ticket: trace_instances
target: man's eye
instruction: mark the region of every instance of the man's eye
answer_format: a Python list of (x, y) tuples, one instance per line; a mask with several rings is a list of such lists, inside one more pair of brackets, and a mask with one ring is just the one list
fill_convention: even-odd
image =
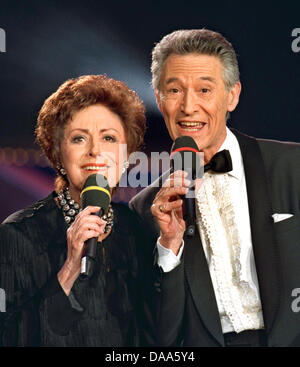
[(172, 88), (167, 91), (172, 94), (176, 94), (179, 93), (179, 89), (177, 88)]
[(209, 89), (207, 88), (202, 88), (201, 91), (203, 93), (208, 93), (209, 91)]

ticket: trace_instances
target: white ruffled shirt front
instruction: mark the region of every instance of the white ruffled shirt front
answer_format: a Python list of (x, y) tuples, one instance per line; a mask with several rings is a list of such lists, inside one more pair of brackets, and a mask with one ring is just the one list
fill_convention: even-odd
[[(233, 168), (231, 172), (221, 174), (206, 172), (203, 177), (203, 182), (197, 194), (196, 201), (196, 217), (203, 248), (205, 253), (214, 289), (220, 317), (223, 333), (234, 331), (238, 333), (244, 330), (255, 329), (260, 329), (264, 327), (257, 277), (254, 260), (251, 235), (245, 176), (242, 157), (237, 139), (231, 131), (227, 128), (227, 136), (219, 151), (226, 149), (230, 151)], [(171, 271), (179, 264), (184, 245), (183, 244), (177, 256), (170, 250), (163, 247), (158, 241), (157, 245), (158, 251), (158, 263), (165, 272)]]

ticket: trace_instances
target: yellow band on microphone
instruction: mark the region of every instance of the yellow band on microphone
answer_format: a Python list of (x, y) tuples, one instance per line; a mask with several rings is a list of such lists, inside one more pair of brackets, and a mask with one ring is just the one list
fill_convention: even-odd
[(110, 201), (111, 200), (111, 196), (110, 192), (106, 189), (102, 187), (98, 186), (89, 186), (82, 190), (82, 191), (80, 195), (81, 198), (84, 192), (85, 193), (87, 191), (93, 190), (97, 190), (105, 192), (109, 197)]

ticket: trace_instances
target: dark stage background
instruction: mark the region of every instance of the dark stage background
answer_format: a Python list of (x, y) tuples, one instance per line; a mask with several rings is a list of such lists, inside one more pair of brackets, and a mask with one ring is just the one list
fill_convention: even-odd
[[(33, 135), (37, 114), (44, 100), (66, 79), (85, 74), (106, 74), (111, 77), (122, 80), (139, 93), (147, 108), (148, 128), (145, 141), (145, 152), (169, 150), (171, 143), (163, 121), (155, 103), (153, 90), (150, 85), (150, 56), (154, 43), (160, 40), (162, 36), (176, 29), (207, 28), (221, 32), (231, 42), (238, 53), (243, 90), (238, 108), (231, 116), (229, 125), (251, 135), (266, 138), (300, 142), (300, 108), (299, 100), (300, 66), (300, 41), (300, 1), (269, 1), (250, 2), (234, 1), (106, 1), (35, 1), (22, 1), (0, 1), (0, 26), (5, 32), (5, 51), (0, 53), (0, 222), (9, 214), (47, 195), (52, 189), (54, 174), (40, 154)], [(132, 189), (119, 194), (117, 199), (127, 202), (136, 190)]]

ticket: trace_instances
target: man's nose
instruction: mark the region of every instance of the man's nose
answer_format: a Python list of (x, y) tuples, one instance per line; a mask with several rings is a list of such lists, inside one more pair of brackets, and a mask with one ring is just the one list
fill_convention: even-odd
[(183, 97), (182, 103), (181, 105), (181, 109), (186, 115), (190, 115), (194, 113), (195, 112), (199, 111), (199, 104), (198, 97), (194, 91), (186, 91)]

